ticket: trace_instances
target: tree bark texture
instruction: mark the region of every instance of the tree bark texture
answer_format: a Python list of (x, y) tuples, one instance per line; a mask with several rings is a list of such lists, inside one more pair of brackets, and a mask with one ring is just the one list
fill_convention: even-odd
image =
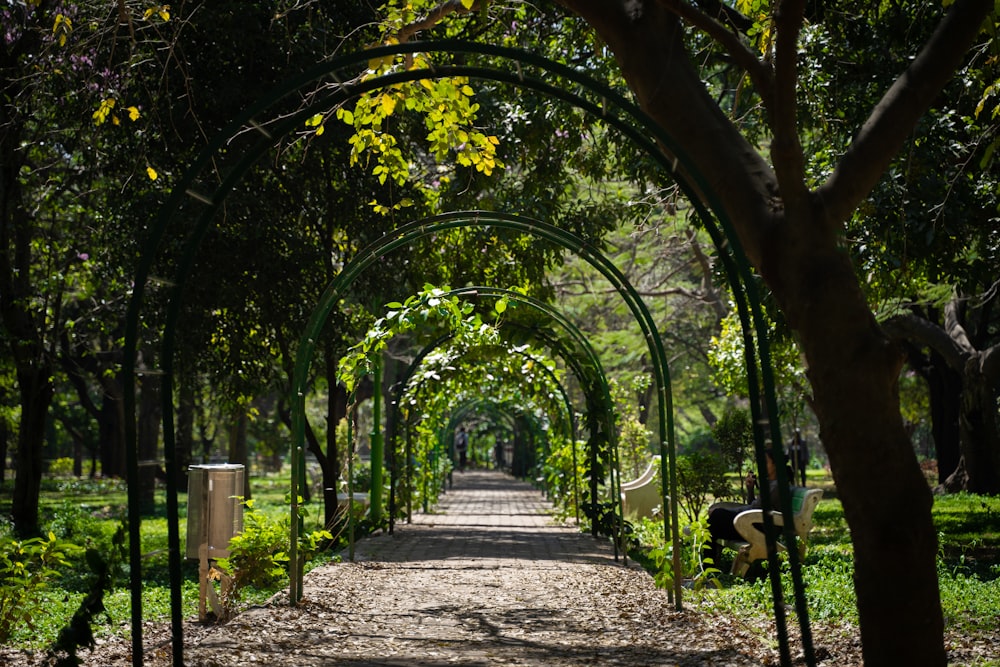
[(15, 481), (12, 502), (12, 515), (15, 531), (22, 536), (33, 536), (38, 533), (39, 503), (43, 461), (43, 451), (46, 421), (53, 396), (50, 368), (36, 368), (17, 372), (22, 412), (17, 441), (17, 457), (15, 469)]
[[(691, 62), (674, 1), (561, 0), (563, 5), (585, 19), (611, 48), (641, 108), (665, 128), (689, 160), (687, 175), (697, 174), (715, 214), (732, 222), (745, 254), (765, 280), (799, 340), (806, 362), (823, 439), (851, 533), (855, 555), (855, 582), (866, 665), (944, 665), (943, 624), (935, 563), (937, 540), (931, 517), (932, 496), (918, 465), (899, 410), (897, 381), (903, 354), (879, 328), (865, 300), (850, 259), (840, 242), (847, 218), (877, 182), (889, 161), (905, 142), (917, 119), (958, 66), (992, 3), (985, 0), (959, 0), (942, 22), (942, 26), (872, 113), (828, 181), (810, 193), (800, 179), (802, 155), (794, 131), (794, 53), (783, 52), (780, 33), (773, 77), (755, 67), (751, 73), (769, 112), (778, 145), (771, 155), (774, 168), (744, 139), (707, 92)], [(780, 30), (797, 31), (801, 16), (780, 16)], [(798, 4), (782, 2), (782, 13), (795, 12)], [(794, 49), (794, 40), (785, 40), (783, 49)]]
[(141, 389), (137, 427), (137, 445), (140, 509), (143, 516), (151, 516), (155, 510), (155, 500), (156, 480), (159, 467), (159, 441), (162, 412), (160, 396), (161, 382), (159, 377), (152, 375), (141, 377)]

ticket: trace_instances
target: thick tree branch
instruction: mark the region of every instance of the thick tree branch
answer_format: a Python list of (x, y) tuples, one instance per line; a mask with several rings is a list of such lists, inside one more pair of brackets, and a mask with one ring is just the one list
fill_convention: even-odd
[(689, 24), (705, 33), (720, 45), (730, 56), (737, 65), (747, 72), (762, 99), (768, 104), (773, 95), (774, 80), (772, 70), (757, 58), (756, 54), (743, 43), (736, 34), (731, 31), (722, 23), (699, 10), (683, 0), (657, 0), (659, 4), (676, 14)]
[(899, 339), (904, 339), (918, 345), (930, 347), (940, 354), (950, 368), (961, 373), (971, 352), (964, 348), (943, 328), (926, 319), (913, 314), (906, 314), (893, 317), (883, 323), (882, 328), (889, 336)]
[(961, 65), (964, 56), (978, 34), (983, 21), (995, 4), (992, 0), (957, 0), (951, 7), (932, 36), (912, 63), (885, 94), (855, 138), (831, 176), (816, 192), (825, 208), (826, 224), (838, 225), (847, 219), (878, 182), (890, 162), (910, 135), (918, 120)]
[(480, 10), (483, 3), (489, 0), (478, 0), (467, 10), (460, 0), (448, 0), (431, 9), (426, 16), (401, 28), (394, 36), (401, 43), (409, 41), (418, 33), (432, 28), (442, 21), (447, 15), (468, 13)]
[(985, 377), (996, 387), (1000, 383), (1000, 345), (994, 345), (986, 350), (981, 354), (980, 365), (982, 371)]
[(805, 183), (805, 162), (799, 137), (797, 120), (798, 42), (803, 22), (805, 0), (784, 0), (778, 4), (775, 14), (775, 79), (774, 95), (769, 105), (774, 137), (772, 143), (771, 154), (785, 209), (799, 212), (794, 216), (800, 219), (808, 219), (804, 213), (810, 196)]
[(746, 35), (754, 25), (754, 21), (732, 7), (725, 4), (719, 0), (697, 0), (696, 4), (708, 15), (725, 24), (731, 25), (733, 29)]
[(958, 302), (952, 299), (944, 308), (944, 329), (948, 336), (962, 349), (969, 354), (973, 353), (977, 350), (970, 340), (967, 332), (961, 321), (962, 320)]

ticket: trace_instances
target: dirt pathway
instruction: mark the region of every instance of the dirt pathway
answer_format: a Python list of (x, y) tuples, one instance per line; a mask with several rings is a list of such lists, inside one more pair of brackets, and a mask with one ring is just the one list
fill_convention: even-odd
[(716, 625), (720, 620), (689, 612), (677, 613), (643, 570), (617, 562), (609, 543), (553, 523), (546, 512), (550, 507), (538, 491), (497, 472), (470, 471), (454, 474), (455, 482), (434, 514), (416, 516), (412, 524), (397, 524), (394, 533), (367, 538), (358, 543), (355, 562), (326, 565), (307, 574), (302, 604), (292, 608), (280, 597), (274, 604), (246, 611), (225, 625), (208, 629), (185, 641), (185, 663), (208, 667), (256, 664), (273, 666), (340, 665), (425, 666), (448, 665), (760, 665), (760, 642), (741, 636), (744, 652), (734, 648), (734, 628)]

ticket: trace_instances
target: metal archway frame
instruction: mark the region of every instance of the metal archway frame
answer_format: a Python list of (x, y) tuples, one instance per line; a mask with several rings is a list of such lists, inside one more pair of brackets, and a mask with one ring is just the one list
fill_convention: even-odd
[[(290, 491), (292, 517), (298, 514), (296, 485), (304, 456), (305, 410), (305, 394), (308, 374), (316, 343), (330, 313), (353, 280), (386, 254), (440, 230), (477, 226), (495, 226), (533, 234), (574, 252), (603, 274), (625, 300), (644, 333), (654, 367), (658, 399), (662, 480), (670, 480), (671, 534), (673, 543), (674, 591), (676, 606), (681, 607), (679, 530), (677, 522), (675, 453), (668, 371), (661, 338), (648, 310), (628, 281), (606, 257), (577, 236), (546, 223), (514, 215), (475, 211), (446, 214), (404, 225), (359, 253), (330, 284), (319, 300), (298, 347), (292, 386), (292, 487)], [(452, 291), (457, 294), (490, 292), (495, 296), (513, 296), (546, 312), (571, 332), (572, 326), (546, 305), (511, 292), (487, 287), (473, 287)], [(297, 524), (293, 519), (290, 549), (291, 571), (297, 576), (301, 568), (297, 567)], [(604, 427), (612, 457), (611, 468), (616, 471), (617, 461), (613, 422)], [(301, 597), (301, 582), (293, 579), (290, 589), (290, 600), (294, 603)], [(599, 383), (607, 395), (607, 382), (595, 354), (589, 354), (600, 371)], [(590, 347), (584, 336), (577, 340), (584, 350)], [(623, 521), (619, 499), (618, 526)], [(621, 481), (612, 473), (612, 487)], [(592, 497), (596, 503), (596, 489), (592, 480)], [(608, 396), (605, 405), (612, 405)], [(616, 552), (620, 543), (616, 540)]]
[[(408, 386), (414, 374), (428, 354), (454, 337), (449, 335), (441, 337), (427, 345), (419, 351), (404, 373), (400, 381), (391, 388), (392, 408), (397, 414), (403, 410), (399, 400), (406, 392)], [(577, 427), (574, 408), (564, 385), (547, 365), (542, 364), (545, 374), (560, 393), (566, 413), (563, 420), (566, 430), (565, 436), (573, 445), (573, 455), (574, 471), (576, 466), (575, 449), (575, 443), (577, 435)], [(538, 361), (537, 357), (526, 352), (518, 352), (522, 357)], [(578, 481), (574, 472), (574, 480), (575, 497), (578, 505)], [(410, 428), (409, 420), (402, 420), (397, 418), (397, 422), (402, 422), (405, 428)], [(390, 533), (393, 529), (394, 515), (390, 512)], [(410, 459), (408, 455), (405, 460), (408, 473), (411, 466)], [(407, 516), (411, 513), (412, 509), (408, 507)], [(408, 442), (409, 433), (404, 434)], [(390, 491), (390, 498), (392, 498), (394, 491)], [(391, 511), (394, 503), (390, 502)]]
[[(580, 72), (529, 53), (502, 47), (446, 40), (428, 44), (416, 42), (382, 47), (337, 57), (277, 87), (224, 128), (196, 159), (165, 203), (151, 229), (138, 265), (127, 315), (123, 358), (126, 456), (128, 482), (133, 661), (142, 664), (142, 583), (135, 412), (135, 376), (141, 311), (153, 263), (174, 215), (188, 201), (205, 207), (193, 215), (195, 226), (183, 250), (175, 281), (170, 281), (172, 292), (163, 333), (161, 367), (165, 377), (163, 395), (168, 517), (173, 517), (168, 536), (168, 554), (171, 582), (171, 616), (174, 627), (174, 659), (183, 665), (180, 601), (180, 549), (177, 528), (176, 471), (173, 456), (172, 387), (174, 331), (179, 314), (181, 290), (191, 271), (193, 259), (211, 221), (224, 200), (249, 167), (271, 148), (274, 139), (293, 131), (318, 110), (332, 108), (360, 94), (399, 82), (455, 76), (494, 80), (535, 91), (570, 104), (602, 119), (623, 133), (675, 179), (711, 233), (736, 298), (747, 349), (747, 362), (759, 468), (763, 468), (764, 425), (757, 379), (758, 366), (770, 419), (766, 421), (773, 442), (781, 441), (765, 325), (752, 272), (736, 236), (712, 190), (667, 133), (624, 97)], [(504, 58), (513, 68), (444, 65), (381, 76), (367, 81), (343, 84), (349, 77), (337, 75), (348, 68), (363, 68), (370, 59), (417, 52)], [(231, 171), (207, 188), (201, 188), (196, 179), (226, 149), (231, 139), (244, 133), (249, 128), (258, 133), (258, 141), (243, 152)], [(333, 94), (314, 96), (311, 104), (271, 122), (256, 119), (280, 100), (326, 77), (337, 83)], [(788, 550), (807, 664), (815, 664), (808, 615), (796, 550)], [(773, 577), (775, 615), (783, 664), (790, 664), (780, 583)], [(545, 72), (545, 78), (525, 75), (523, 67), (535, 67)], [(555, 78), (570, 82), (578, 93), (549, 83)], [(790, 494), (782, 493), (782, 510), (790, 509)], [(702, 195), (717, 214), (719, 226), (702, 201)], [(657, 143), (667, 147), (672, 157), (659, 150)], [(790, 527), (786, 526), (786, 539), (794, 540)], [(678, 175), (676, 165), (684, 166), (685, 176)]]

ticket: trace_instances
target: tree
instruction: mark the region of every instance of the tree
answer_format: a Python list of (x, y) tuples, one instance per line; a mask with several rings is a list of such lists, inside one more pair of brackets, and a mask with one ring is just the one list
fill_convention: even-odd
[[(997, 257), (995, 193), (999, 184), (994, 151), (998, 128), (996, 109), (990, 107), (997, 77), (994, 40), (977, 43), (964, 64), (913, 129), (913, 138), (888, 166), (886, 173), (849, 221), (846, 242), (878, 318), (889, 334), (905, 339), (908, 364), (924, 378), (930, 391), (932, 430), (940, 481), (950, 490), (1000, 492), (1000, 445), (994, 405), (999, 384), (988, 360), (997, 341), (994, 331)], [(878, 99), (877, 95), (897, 77), (896, 64), (913, 40), (929, 37), (939, 17), (921, 3), (897, 3), (884, 9), (858, 8), (861, 13), (877, 11), (878, 21), (825, 22), (824, 30), (808, 29), (802, 42), (804, 66), (800, 79), (804, 102), (800, 116), (809, 129), (804, 137), (812, 178), (820, 179)], [(848, 61), (851, 68), (837, 68)]]
[[(779, 2), (758, 31), (764, 59), (723, 21), (729, 12), (712, 15), (680, 0), (613, 4), (596, 0), (561, 0), (561, 4), (584, 19), (611, 49), (641, 107), (670, 133), (712, 190), (722, 214), (732, 221), (747, 257), (763, 277), (802, 348), (823, 439), (852, 534), (860, 623), (866, 665), (942, 665), (946, 662), (935, 559), (936, 537), (930, 515), (931, 495), (919, 469), (900, 415), (897, 392), (902, 353), (878, 325), (861, 289), (855, 268), (840, 244), (848, 218), (871, 191), (920, 118), (958, 68), (993, 3), (982, 0), (958, 0), (943, 14), (940, 24), (886, 92), (822, 183), (808, 182), (797, 116), (797, 50), (807, 2)], [(693, 63), (688, 24), (717, 40), (753, 83), (762, 106), (770, 141), (770, 161), (750, 143), (708, 90)], [(903, 590), (891, 582), (908, 581)]]
[[(936, 534), (930, 517), (931, 494), (917, 464), (898, 406), (898, 379), (903, 360), (901, 347), (880, 327), (868, 303), (850, 255), (842, 248), (847, 224), (963, 61), (993, 3), (983, 0), (956, 0), (943, 12), (934, 32), (915, 41), (909, 53), (895, 54), (899, 72), (861, 125), (853, 127), (852, 141), (831, 158), (821, 178), (811, 179), (800, 117), (799, 48), (804, 24), (879, 19), (892, 5), (858, 8), (848, 2), (834, 9), (797, 0), (776, 3), (740, 2), (736, 8), (721, 3), (662, 0), (611, 2), (604, 0), (560, 0), (559, 4), (582, 19), (614, 57), (639, 106), (667, 131), (688, 161), (682, 168), (696, 173), (711, 193), (714, 212), (731, 222), (743, 251), (768, 287), (806, 360), (814, 408), (852, 535), (861, 632), (866, 664), (943, 665), (946, 661), (936, 567)], [(480, 9), (486, 4), (463, 0), (434, 6), (428, 18)], [(711, 88), (715, 80), (740, 82), (722, 92)], [(426, 27), (434, 22), (411, 19), (414, 26)], [(755, 119), (744, 126), (733, 120), (746, 116)], [(908, 581), (902, 590), (892, 582)], [(589, 59), (600, 67), (600, 56)]]

